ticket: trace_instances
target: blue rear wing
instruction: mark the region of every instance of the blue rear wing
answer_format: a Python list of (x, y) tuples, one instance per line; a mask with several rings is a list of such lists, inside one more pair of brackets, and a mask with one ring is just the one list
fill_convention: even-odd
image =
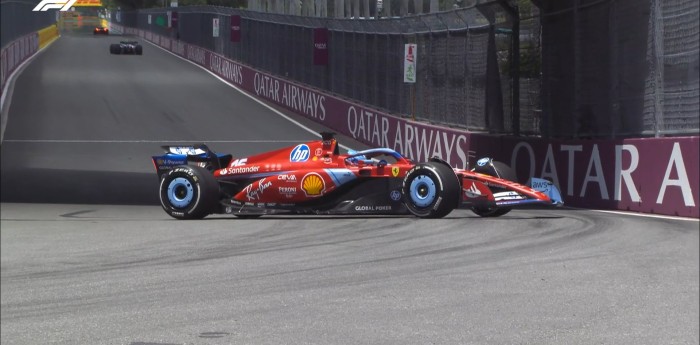
[(164, 155), (152, 156), (152, 160), (158, 175), (160, 176), (179, 165), (188, 165), (191, 161), (195, 164), (204, 164), (199, 166), (206, 167), (208, 162), (214, 163), (211, 167), (218, 169), (229, 164), (232, 158), (230, 154), (224, 154), (213, 152), (204, 144), (196, 144), (192, 145), (169, 145), (161, 146), (165, 153)]

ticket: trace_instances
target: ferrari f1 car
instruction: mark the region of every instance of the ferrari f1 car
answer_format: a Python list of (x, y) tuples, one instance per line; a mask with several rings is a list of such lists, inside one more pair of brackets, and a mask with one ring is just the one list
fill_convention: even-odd
[(108, 35), (109, 33), (109, 32), (108, 28), (99, 27), (95, 27), (93, 31), (93, 34), (96, 35), (100, 34), (104, 35)]
[(528, 186), (514, 182), (516, 174), (506, 165), (489, 158), (479, 159), (475, 168), (470, 170), (452, 168), (443, 160), (434, 158), (422, 163), (415, 163), (390, 148), (379, 148), (341, 153), (333, 133), (322, 133), (321, 140), (312, 141), (273, 151), (235, 159), (229, 154), (215, 153), (203, 144), (188, 146), (163, 146), (165, 154), (151, 157), (160, 181), (159, 190), (160, 202), (166, 213), (177, 219), (200, 219), (211, 214), (231, 214), (243, 218), (253, 218), (269, 214), (398, 215), (413, 215), (423, 218), (439, 218), (447, 215), (456, 208), (468, 208), (481, 217), (495, 217), (504, 215), (514, 208), (536, 205), (545, 206), (559, 206), (563, 204), (559, 189), (546, 179), (532, 178)]
[(143, 50), (142, 46), (136, 41), (122, 41), (117, 44), (110, 44), (110, 54), (132, 54), (141, 55), (143, 54)]

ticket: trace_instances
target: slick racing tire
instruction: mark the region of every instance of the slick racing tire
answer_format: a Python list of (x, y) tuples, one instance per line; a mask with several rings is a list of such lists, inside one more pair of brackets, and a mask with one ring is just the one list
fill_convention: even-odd
[[(504, 163), (498, 161), (494, 161), (489, 159), (489, 161), (483, 165), (477, 165), (474, 171), (479, 173), (504, 179), (515, 182), (517, 182), (517, 176), (514, 170)], [(476, 214), (482, 217), (498, 217), (508, 213), (513, 209), (509, 208), (487, 207), (472, 207), (471, 210)], [(493, 191), (491, 192), (497, 192), (501, 190)]]
[(160, 201), (164, 211), (174, 218), (179, 219), (200, 219), (212, 213), (215, 209), (217, 205), (219, 196), (219, 186), (212, 174), (202, 167), (182, 165), (174, 168), (164, 175), (160, 184)]
[(409, 211), (414, 215), (421, 218), (441, 218), (447, 215), (458, 206), (460, 198), (460, 186), (459, 181), (452, 168), (444, 164), (435, 162), (418, 164), (408, 172), (403, 182), (402, 191), (404, 202)]
[(135, 54), (140, 55), (144, 54), (143, 53), (143, 49), (141, 45), (137, 45), (136, 47), (135, 45)]
[(110, 53), (113, 54), (119, 54), (121, 53), (121, 49), (119, 45), (120, 44), (111, 44), (110, 47)]

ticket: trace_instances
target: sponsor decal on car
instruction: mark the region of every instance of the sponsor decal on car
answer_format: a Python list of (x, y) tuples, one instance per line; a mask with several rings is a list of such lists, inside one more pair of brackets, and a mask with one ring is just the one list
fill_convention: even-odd
[(164, 159), (160, 158), (156, 160), (157, 164), (160, 165), (183, 165), (185, 164), (185, 160), (178, 160)]
[(355, 211), (391, 211), (392, 207), (389, 205), (376, 205), (378, 206), (372, 205), (357, 205), (359, 206), (355, 206)]
[(297, 178), (296, 175), (292, 174), (279, 174), (281, 175), (277, 175), (277, 179), (283, 181), (295, 183), (297, 182)]
[(393, 177), (397, 177), (398, 176), (400, 172), (400, 168), (395, 166), (396, 167), (392, 167), (391, 172)]
[(247, 162), (247, 158), (243, 158), (241, 159), (237, 159), (230, 163), (232, 164), (228, 165), (231, 167), (236, 167), (245, 165)]
[(304, 192), (307, 197), (315, 197), (320, 196), (324, 193), (325, 189), (325, 182), (323, 178), (318, 173), (312, 172), (307, 174), (302, 178), (301, 183), (301, 188)]
[(506, 205), (512, 205), (521, 204), (527, 201), (513, 200), (506, 200), (504, 201), (497, 201), (497, 205), (501, 206)]
[(305, 162), (309, 159), (310, 155), (310, 150), (307, 144), (298, 144), (290, 153), (290, 159), (289, 157), (290, 162)]
[[(228, 168), (228, 174), (240, 174), (255, 173), (259, 171), (261, 167), (257, 166), (252, 166), (246, 167), (248, 166), (245, 166), (241, 167), (234, 167)], [(223, 171), (222, 174), (224, 174)]]
[(323, 152), (324, 151), (320, 148), (316, 148), (315, 152), (315, 156), (319, 157), (322, 156)]
[(392, 190), (390, 194), (390, 196), (391, 200), (395, 201), (399, 201), (401, 198), (401, 192), (397, 190)]
[(546, 193), (549, 191), (550, 187), (552, 184), (546, 181), (533, 181), (532, 186), (533, 189)]
[(493, 193), (494, 197), (496, 201), (507, 200), (518, 200), (525, 199), (525, 197), (516, 192), (512, 191), (506, 191), (508, 192)]
[(286, 197), (290, 197), (296, 194), (297, 192), (297, 188), (295, 187), (278, 187), (278, 189), (279, 193), (288, 196)]
[(246, 193), (246, 197), (249, 201), (252, 200), (259, 200), (262, 195), (266, 189), (272, 185), (272, 181), (265, 181), (265, 177), (264, 179), (259, 180), (257, 188), (253, 189), (253, 185), (249, 185), (244, 189)]

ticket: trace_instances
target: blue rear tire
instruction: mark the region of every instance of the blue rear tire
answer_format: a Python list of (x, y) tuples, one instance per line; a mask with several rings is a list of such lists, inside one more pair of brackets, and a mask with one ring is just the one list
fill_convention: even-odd
[(196, 166), (190, 166), (185, 165), (175, 167), (163, 176), (160, 183), (160, 201), (163, 208), (171, 217), (178, 219), (200, 219), (210, 214), (215, 212), (218, 205), (219, 193), (219, 187), (217, 182), (213, 175), (206, 169)]

